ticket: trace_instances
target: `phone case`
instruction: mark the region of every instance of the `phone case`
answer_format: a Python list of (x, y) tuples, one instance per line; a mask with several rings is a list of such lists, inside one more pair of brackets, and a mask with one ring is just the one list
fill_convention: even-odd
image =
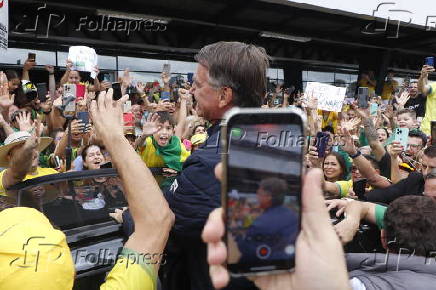
[[(302, 121), (302, 131), (305, 136), (307, 136), (307, 119), (305, 114), (298, 108), (290, 108), (268, 109), (262, 109), (254, 108), (256, 109), (244, 108), (233, 108), (226, 113), (221, 123), (221, 135), (220, 142), (222, 154), (222, 165), (223, 170), (221, 184), (221, 202), (223, 209), (223, 217), (225, 221), (227, 218), (227, 194), (228, 182), (227, 178), (228, 156), (228, 135), (227, 131), (228, 125), (228, 121), (234, 116), (240, 113), (252, 114), (271, 113), (281, 114), (282, 113), (291, 113), (298, 114)], [(262, 272), (238, 274), (230, 272), (230, 276), (235, 277), (260, 276), (273, 274), (294, 272), (294, 269), (289, 269), (287, 270), (278, 270)], [(307, 146), (304, 146), (305, 149), (303, 150), (301, 164), (304, 164), (304, 157), (306, 153)], [(302, 168), (302, 177), (304, 174), (304, 165)], [(227, 229), (226, 227), (225, 239), (227, 239)]]
[(64, 87), (64, 91), (62, 99), (62, 104), (64, 107), (64, 112), (65, 114), (74, 115), (74, 114), (76, 110), (76, 85), (74, 84), (65, 84)]
[(75, 100), (79, 101), (84, 99), (85, 95), (85, 87), (86, 89), (85, 85), (81, 84), (76, 84), (76, 95), (77, 99)]
[(372, 116), (376, 116), (377, 114), (378, 108), (378, 104), (376, 103), (371, 103), (370, 108), (370, 115)]
[(405, 150), (406, 150), (408, 143), (409, 128), (396, 128), (394, 132), (395, 139), (393, 140), (398, 141), (399, 141)]
[(134, 120), (133, 113), (125, 113), (123, 114), (124, 126), (127, 127), (133, 127), (134, 125)]

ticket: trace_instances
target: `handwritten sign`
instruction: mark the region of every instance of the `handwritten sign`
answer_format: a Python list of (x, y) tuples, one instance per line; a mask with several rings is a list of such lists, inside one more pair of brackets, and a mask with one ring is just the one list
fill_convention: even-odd
[(312, 98), (317, 98), (318, 102), (317, 109), (328, 111), (341, 112), (344, 101), (346, 94), (346, 88), (342, 87), (336, 87), (331, 85), (315, 82), (308, 82), (305, 92), (305, 96)]
[(8, 15), (8, 0), (0, 0), (0, 51), (3, 50), (7, 50), (8, 46), (8, 22), (9, 24)]
[(83, 46), (73, 46), (69, 48), (68, 59), (72, 61), (73, 65), (72, 70), (83, 71), (91, 72), (91, 78), (95, 78), (96, 74), (95, 71), (95, 67), (97, 64), (97, 55), (94, 49), (89, 47)]

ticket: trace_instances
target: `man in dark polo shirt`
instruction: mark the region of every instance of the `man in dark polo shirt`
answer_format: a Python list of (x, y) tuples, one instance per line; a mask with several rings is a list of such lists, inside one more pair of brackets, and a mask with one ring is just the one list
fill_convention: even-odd
[[(269, 63), (268, 56), (263, 48), (238, 42), (218, 42), (202, 48), (195, 58), (198, 64), (191, 92), (194, 96), (197, 103), (196, 109), (199, 116), (204, 118), (213, 124), (208, 130), (208, 138), (203, 146), (197, 149), (185, 162), (182, 171), (165, 195), (170, 207), (176, 216), (176, 220), (167, 247), (168, 264), (164, 271), (162, 280), (166, 289), (180, 289), (203, 290), (214, 289), (209, 278), (209, 270), (207, 260), (207, 249), (201, 238), (201, 233), (210, 212), (214, 209), (221, 206), (220, 185), (214, 174), (214, 168), (221, 159), (219, 144), (220, 121), (225, 113), (233, 107), (259, 107), (266, 92), (266, 74)], [(234, 289), (248, 289), (243, 286), (234, 286)]]

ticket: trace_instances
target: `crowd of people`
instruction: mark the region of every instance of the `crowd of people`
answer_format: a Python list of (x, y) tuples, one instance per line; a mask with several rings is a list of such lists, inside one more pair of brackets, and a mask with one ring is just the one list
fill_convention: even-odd
[[(23, 245), (16, 240), (38, 234), (52, 237), (65, 255), (59, 262), (46, 264), (48, 271), (35, 272), (9, 267), (5, 275), (0, 275), (0, 288), (5, 289), (17, 288), (24, 280), (45, 285), (43, 289), (71, 289), (74, 282), (74, 267), (64, 233), (53, 227), (44, 215), (34, 209), (14, 206), (14, 195), (7, 189), (24, 180), (61, 172), (88, 170), (98, 170), (108, 163), (117, 169), (129, 207), (112, 215), (118, 222), (134, 224), (127, 235), (128, 239), (115, 265), (108, 275), (101, 289), (158, 289), (184, 289), (201, 290), (217, 288), (240, 289), (430, 289), (436, 281), (436, 265), (424, 261), (436, 248), (436, 146), (431, 139), (431, 121), (436, 119), (436, 84), (427, 79), (435, 68), (424, 65), (417, 81), (409, 81), (400, 87), (389, 72), (381, 97), (375, 95), (376, 82), (371, 73), (363, 73), (359, 81), (359, 87), (368, 87), (371, 92), (368, 106), (361, 107), (355, 89), (355, 100), (344, 105), (341, 112), (319, 111), (317, 96), (299, 93), (278, 83), (268, 92), (266, 72), (269, 65), (269, 57), (263, 48), (237, 42), (219, 42), (205, 47), (195, 56), (198, 66), (192, 82), (163, 73), (160, 81), (145, 84), (133, 80), (127, 69), (119, 78), (122, 99), (114, 100), (116, 86), (106, 81), (99, 81), (97, 66), (95, 80), (73, 69), (69, 60), (63, 78), (56, 80), (53, 66), (46, 66), (48, 94), (41, 97), (31, 77), (36, 61), (27, 59), (21, 72), (10, 70), (0, 71), (0, 159), (1, 231), (4, 238), (0, 244), (0, 259), (5, 261)], [(296, 267), (293, 273), (259, 276), (251, 281), (244, 278), (231, 279), (223, 264), (226, 259), (226, 248), (222, 240), (225, 233), (221, 207), (220, 122), (226, 112), (234, 107), (280, 108), (299, 107), (307, 117), (309, 134), (304, 166), (310, 169), (304, 180), (301, 211), (302, 222), (296, 245)], [(345, 254), (342, 245), (352, 242), (362, 220), (374, 224), (380, 231), (380, 243), (402, 264), (382, 268), (372, 254)], [(148, 168), (161, 168), (164, 175), (176, 177), (174, 183), (163, 192)], [(67, 112), (71, 99), (65, 98), (65, 91), (71, 85), (84, 86), (84, 95), (75, 100), (73, 114)], [(166, 265), (140, 263), (141, 254), (166, 252)], [(345, 212), (345, 218), (333, 227), (327, 209), (336, 208), (338, 217)], [(251, 211), (249, 203), (241, 201), (240, 212)], [(320, 146), (319, 132), (328, 137), (326, 146)], [(251, 223), (242, 219), (234, 223)], [(253, 211), (253, 218), (262, 213)]]

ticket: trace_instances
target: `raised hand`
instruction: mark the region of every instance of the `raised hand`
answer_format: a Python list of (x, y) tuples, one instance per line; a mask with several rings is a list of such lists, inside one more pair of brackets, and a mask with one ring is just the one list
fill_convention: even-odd
[(137, 82), (136, 86), (137, 92), (141, 95), (143, 95), (145, 92), (145, 85), (141, 82)]
[(0, 107), (4, 109), (7, 109), (14, 104), (14, 95), (10, 95), (9, 93), (9, 89), (8, 80), (5, 74), (1, 71), (0, 72)]
[(357, 117), (354, 118), (347, 121), (342, 121), (341, 123), (341, 127), (347, 129), (348, 131), (352, 131), (356, 129), (359, 124), (361, 123), (361, 119)]
[(29, 112), (25, 111), (20, 111), (22, 112), (19, 112), (16, 118), (20, 131), (30, 131), (34, 128), (32, 125), (31, 116)]
[(30, 70), (36, 65), (36, 62), (35, 61), (30, 59), (26, 59), (25, 64), (24, 62), (23, 70), (29, 71)]
[(393, 141), (390, 145), (387, 146), (387, 150), (391, 158), (397, 158), (404, 150), (403, 146), (402, 146), (401, 142), (397, 141)]
[(146, 121), (143, 125), (143, 135), (150, 136), (154, 134), (160, 130), (160, 126), (158, 121), (159, 119), (159, 115), (157, 114), (149, 114)]
[(92, 101), (90, 110), (91, 116), (96, 134), (100, 138), (106, 143), (110, 142), (117, 137), (124, 136), (123, 115), (123, 110), (122, 105), (127, 101), (129, 97), (128, 95), (124, 95), (120, 100), (116, 101), (112, 99), (113, 94), (113, 90), (109, 88), (108, 92), (103, 91), (99, 94), (97, 102), (96, 99)]
[(50, 73), (48, 74), (53, 74), (54, 72), (54, 66), (50, 65), (45, 65), (45, 69)]
[(396, 95), (395, 94), (395, 99), (400, 108), (403, 108), (404, 106), (410, 98), (409, 92), (407, 91), (403, 91), (403, 93), (399, 97)]
[(429, 73), (431, 73), (435, 71), (435, 68), (432, 66), (424, 65), (422, 68), (421, 72), (421, 76), (425, 78), (428, 78)]
[(162, 80), (164, 84), (169, 84), (170, 79), (170, 75), (165, 72), (162, 72), (161, 77)]
[(342, 149), (346, 152), (351, 155), (355, 155), (357, 152), (354, 142), (350, 133), (346, 128), (342, 128), (342, 138), (343, 142)]

